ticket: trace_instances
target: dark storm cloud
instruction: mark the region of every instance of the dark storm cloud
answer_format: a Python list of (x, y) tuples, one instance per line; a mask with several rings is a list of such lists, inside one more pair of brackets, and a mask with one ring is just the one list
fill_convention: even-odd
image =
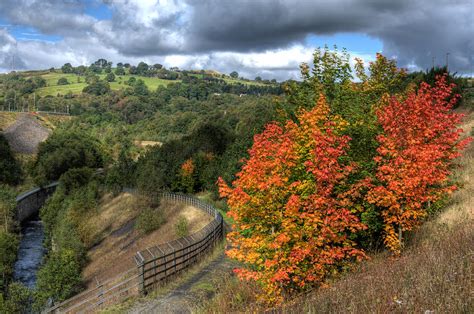
[(0, 17), (15, 25), (22, 25), (34, 27), (45, 34), (51, 34), (67, 36), (84, 36), (85, 33), (90, 31), (96, 20), (88, 15), (84, 14), (84, 4), (78, 0), (2, 0), (0, 3)]
[(301, 42), (310, 34), (334, 34), (340, 32), (365, 33), (380, 39), (383, 43), (384, 53), (397, 58), (402, 66), (415, 65), (421, 68), (431, 66), (432, 56), (436, 57), (437, 64), (444, 65), (446, 52), (450, 52), (450, 63), (455, 71), (466, 72), (471, 70), (474, 50), (474, 0), (456, 0), (452, 1), (438, 0), (404, 1), (346, 0), (324, 1), (244, 1), (237, 2), (212, 0), (200, 1), (193, 2), (191, 48), (197, 51), (219, 50), (256, 51), (290, 45), (296, 42)]
[(279, 47), (304, 40), (308, 34), (334, 34), (340, 32), (365, 32), (371, 29), (375, 24), (384, 22), (387, 18), (387, 11), (391, 15), (395, 15), (409, 9), (409, 1), (375, 1), (359, 0), (309, 1), (257, 1), (228, 1), (208, 0), (206, 1), (193, 1), (192, 29), (191, 43), (194, 48), (205, 51), (212, 49), (230, 49), (238, 51), (257, 50)]
[[(48, 46), (49, 51), (56, 49), (65, 49), (78, 60), (103, 57), (94, 54), (100, 52), (110, 56), (131, 60), (135, 58), (162, 59), (170, 55), (184, 55), (190, 60), (183, 63), (199, 66), (218, 65), (224, 71), (241, 66), (250, 74), (252, 65), (256, 67), (254, 73), (277, 73), (280, 77), (294, 62), (273, 67), (267, 64), (260, 66), (258, 62), (245, 64), (243, 54), (259, 53), (307, 45), (306, 40), (309, 35), (329, 35), (342, 32), (367, 34), (382, 41), (384, 54), (398, 59), (399, 65), (425, 68), (431, 65), (433, 55), (437, 64), (444, 65), (446, 52), (450, 53), (450, 68), (461, 73), (472, 71), (474, 44), (474, 0), (239, 0), (167, 0), (146, 1), (132, 0), (102, 0), (112, 10), (111, 20), (99, 20), (86, 14), (84, 0), (0, 0), (0, 20), (16, 25), (30, 26), (44, 33), (64, 36), (63, 45)], [(97, 3), (101, 0), (89, 0)]]
[(391, 56), (397, 56), (399, 63), (403, 65), (415, 65), (423, 69), (431, 67), (434, 58), (435, 65), (446, 65), (446, 53), (449, 53), (449, 64), (451, 70), (461, 73), (472, 73), (474, 62), (474, 0), (464, 1), (442, 1), (438, 3), (424, 1), (402, 15), (393, 17), (393, 25), (384, 26), (370, 31), (371, 34), (381, 39), (384, 45), (384, 54)]

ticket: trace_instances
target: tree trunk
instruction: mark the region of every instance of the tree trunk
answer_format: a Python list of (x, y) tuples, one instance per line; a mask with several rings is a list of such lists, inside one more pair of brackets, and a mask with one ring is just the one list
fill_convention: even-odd
[(403, 246), (402, 239), (402, 228), (400, 224), (398, 227), (398, 239), (400, 244), (400, 248), (404, 247)]

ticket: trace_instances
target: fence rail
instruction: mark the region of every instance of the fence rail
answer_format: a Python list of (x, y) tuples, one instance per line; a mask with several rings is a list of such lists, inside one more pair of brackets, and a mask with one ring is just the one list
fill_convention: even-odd
[(191, 235), (169, 242), (151, 247), (136, 253), (134, 260), (137, 266), (103, 283), (99, 283), (97, 287), (83, 292), (69, 299), (46, 310), (45, 313), (90, 313), (111, 305), (116, 304), (131, 296), (138, 295), (144, 295), (156, 285), (185, 269), (196, 262), (216, 244), (223, 237), (223, 219), (220, 213), (212, 206), (194, 197), (185, 195), (165, 192), (160, 194), (161, 198), (174, 202), (178, 202), (193, 206), (205, 212), (213, 217), (212, 221), (199, 231)]
[(140, 278), (140, 293), (145, 294), (157, 284), (187, 268), (198, 260), (204, 254), (213, 247), (215, 243), (221, 239), (223, 234), (223, 219), (219, 212), (210, 205), (194, 197), (179, 194), (167, 193), (162, 193), (162, 198), (170, 200), (174, 202), (179, 202), (196, 207), (206, 212), (214, 218), (209, 224), (199, 231), (189, 236), (183, 237), (173, 241), (151, 247), (137, 253), (134, 258), (139, 270)]

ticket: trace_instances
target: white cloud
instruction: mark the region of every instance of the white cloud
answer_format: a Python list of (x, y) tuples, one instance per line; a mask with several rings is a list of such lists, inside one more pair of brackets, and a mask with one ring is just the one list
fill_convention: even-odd
[[(240, 52), (221, 52), (194, 54), (173, 54), (161, 57), (147, 57), (125, 56), (115, 48), (106, 45), (96, 36), (80, 38), (69, 38), (59, 42), (47, 42), (34, 40), (18, 41), (16, 56), (18, 62), (16, 69), (21, 64), (23, 68), (36, 69), (46, 69), (52, 67), (59, 67), (68, 62), (74, 65), (88, 65), (100, 57), (115, 62), (127, 62), (133, 64), (143, 61), (150, 64), (161, 63), (168, 67), (176, 66), (182, 69), (211, 69), (227, 74), (235, 70), (243, 77), (252, 78), (258, 76), (269, 79), (285, 80), (289, 78), (294, 79), (300, 79), (299, 66), (302, 62), (311, 63), (314, 47), (297, 44), (286, 48), (270, 49), (265, 51), (248, 53)], [(0, 30), (0, 36), (1, 50), (11, 54), (16, 40), (5, 30)], [(358, 57), (366, 61), (372, 60), (374, 56), (355, 53), (351, 57)], [(0, 70), (8, 71), (9, 67), (5, 64)]]
[[(40, 33), (62, 36), (64, 40), (54, 43), (25, 38), (18, 43), (18, 58), (24, 62), (20, 65), (30, 68), (47, 68), (69, 62), (76, 64), (88, 64), (101, 57), (118, 62), (136, 63), (143, 60), (148, 63), (161, 63), (182, 68), (213, 69), (227, 73), (235, 69), (243, 76), (252, 77), (259, 75), (265, 78), (299, 78), (298, 64), (311, 61), (312, 48), (304, 44), (308, 35), (324, 34), (331, 35), (340, 32), (356, 32), (369, 35), (382, 41), (384, 53), (399, 60), (400, 64), (418, 69), (431, 65), (431, 56), (436, 56), (439, 61), (449, 51), (454, 70), (460, 72), (472, 66), (474, 41), (472, 35), (474, 20), (469, 12), (474, 12), (474, 0), (429, 0), (410, 1), (336, 0), (329, 2), (298, 0), (281, 0), (277, 1), (257, 0), (240, 2), (209, 0), (102, 0), (112, 11), (112, 19), (100, 20), (84, 13), (84, 2), (76, 0), (71, 1), (55, 0), (0, 0), (0, 18), (9, 24), (27, 26)], [(7, 33), (10, 42), (0, 45), (0, 62), (5, 63), (5, 59), (12, 49), (12, 35)], [(369, 59), (374, 57), (365, 55), (362, 59)], [(454, 15), (457, 23), (451, 23)]]

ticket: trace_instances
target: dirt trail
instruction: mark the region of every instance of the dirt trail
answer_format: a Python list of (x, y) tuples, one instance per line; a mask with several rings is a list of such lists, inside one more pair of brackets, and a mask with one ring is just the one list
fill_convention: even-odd
[[(200, 286), (212, 285), (215, 280), (225, 274), (231, 272), (235, 265), (232, 261), (225, 257), (224, 252), (222, 252), (206, 266), (181, 284), (166, 295), (158, 297), (145, 303), (136, 303), (133, 308), (126, 311), (126, 313), (135, 314), (170, 313), (184, 314), (191, 313), (196, 304), (200, 303), (202, 300), (202, 293), (198, 293)], [(209, 294), (213, 294), (213, 292), (209, 290)], [(209, 295), (205, 297), (210, 297)]]
[(51, 132), (51, 130), (41, 125), (33, 115), (25, 113), (20, 115), (20, 116), (16, 122), (9, 126), (4, 130), (4, 134), (14, 152), (26, 154), (33, 154), (37, 152), (38, 144), (47, 139)]

